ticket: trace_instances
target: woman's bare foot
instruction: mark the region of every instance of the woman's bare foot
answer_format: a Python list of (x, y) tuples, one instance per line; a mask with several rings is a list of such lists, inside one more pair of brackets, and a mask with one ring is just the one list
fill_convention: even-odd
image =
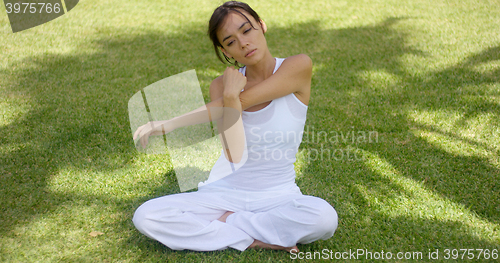
[(297, 246), (289, 247), (285, 247), (277, 245), (274, 245), (268, 244), (258, 240), (254, 240), (254, 242), (248, 247), (251, 248), (261, 248), (265, 249), (282, 250), (292, 253), (292, 252), (295, 253), (299, 252), (298, 248)]
[(229, 211), (225, 213), (218, 219), (216, 220), (218, 220), (225, 223), (226, 222), (226, 218), (230, 215), (234, 213), (234, 212)]
[[(282, 247), (284, 246), (274, 245), (268, 244), (258, 240), (254, 240), (254, 242), (247, 248), (260, 248), (264, 249), (283, 250), (292, 253), (298, 253), (299, 251), (297, 246), (289, 247)], [(220, 217), (217, 220), (225, 223), (228, 216), (234, 213), (234, 212), (229, 211), (225, 213)]]

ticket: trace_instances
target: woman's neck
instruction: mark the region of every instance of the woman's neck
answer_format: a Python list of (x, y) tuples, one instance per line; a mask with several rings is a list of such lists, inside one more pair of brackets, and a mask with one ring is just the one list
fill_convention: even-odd
[(271, 52), (267, 52), (263, 58), (257, 63), (253, 65), (247, 66), (246, 68), (245, 77), (246, 75), (248, 81), (254, 82), (255, 81), (260, 82), (268, 78), (273, 74), (276, 63), (275, 58), (269, 53)]

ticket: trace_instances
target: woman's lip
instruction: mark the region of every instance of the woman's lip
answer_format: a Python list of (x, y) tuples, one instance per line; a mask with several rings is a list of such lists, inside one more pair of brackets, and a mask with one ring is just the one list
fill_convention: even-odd
[(245, 57), (248, 57), (254, 54), (256, 50), (255, 48), (254, 50), (253, 50), (246, 55)]

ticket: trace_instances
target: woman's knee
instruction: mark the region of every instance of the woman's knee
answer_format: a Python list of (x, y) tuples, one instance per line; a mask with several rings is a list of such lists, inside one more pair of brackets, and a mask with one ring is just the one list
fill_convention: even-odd
[(137, 208), (132, 219), (133, 222), (136, 228), (142, 233), (143, 233), (147, 232), (146, 228), (147, 228), (149, 219), (148, 218), (149, 210), (147, 207), (147, 202)]
[(166, 207), (157, 199), (153, 199), (144, 203), (136, 209), (132, 220), (136, 228), (142, 233), (147, 235), (155, 226), (155, 224), (159, 221), (160, 217), (164, 217), (166, 213), (167, 215), (172, 212), (170, 207)]
[(315, 214), (315, 228), (318, 233), (324, 233), (324, 238), (332, 237), (338, 226), (338, 215), (336, 211), (329, 203), (324, 200), (319, 198), (315, 198), (314, 206)]
[(325, 201), (324, 200), (325, 204), (324, 207), (322, 211), (321, 219), (323, 227), (325, 232), (329, 237), (333, 236), (333, 235), (336, 230), (338, 226), (338, 215), (336, 211), (330, 204)]

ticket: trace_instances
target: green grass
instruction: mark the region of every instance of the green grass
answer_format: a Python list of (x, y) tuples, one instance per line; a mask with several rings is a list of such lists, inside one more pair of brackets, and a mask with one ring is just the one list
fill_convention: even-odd
[[(340, 218), (339, 228), (333, 238), (298, 247), (306, 253), (328, 249), (335, 252), (364, 249), (374, 252), (427, 252), (439, 249), (442, 262), (445, 248), (500, 249), (500, 34), (500, 7), (497, 1), (413, 1), (407, 0), (315, 1), (249, 1), (268, 24), (267, 40), (272, 54), (280, 58), (300, 53), (308, 54), (314, 62), (312, 95), (306, 124), (310, 133), (327, 132), (329, 137), (303, 142), (297, 163), (298, 183), (304, 193), (324, 198), (335, 206)], [(289, 254), (276, 251), (226, 251), (210, 252), (173, 251), (139, 233), (130, 222), (134, 211), (143, 202), (154, 197), (180, 192), (167, 156), (139, 154), (134, 148), (128, 119), (127, 102), (141, 88), (167, 77), (195, 68), (207, 101), (209, 81), (223, 72), (225, 66), (217, 61), (206, 33), (206, 23), (219, 1), (86, 1), (81, 2), (69, 13), (52, 22), (12, 35), (4, 7), (0, 9), (0, 76), (0, 203), (0, 262), (290, 262)], [(360, 134), (371, 131), (378, 135), (377, 140), (336, 140), (334, 134)], [(321, 147), (337, 151), (333, 157), (314, 158)], [(341, 151), (356, 152), (356, 158), (340, 158)], [(105, 233), (96, 237), (88, 235), (94, 231)]]

